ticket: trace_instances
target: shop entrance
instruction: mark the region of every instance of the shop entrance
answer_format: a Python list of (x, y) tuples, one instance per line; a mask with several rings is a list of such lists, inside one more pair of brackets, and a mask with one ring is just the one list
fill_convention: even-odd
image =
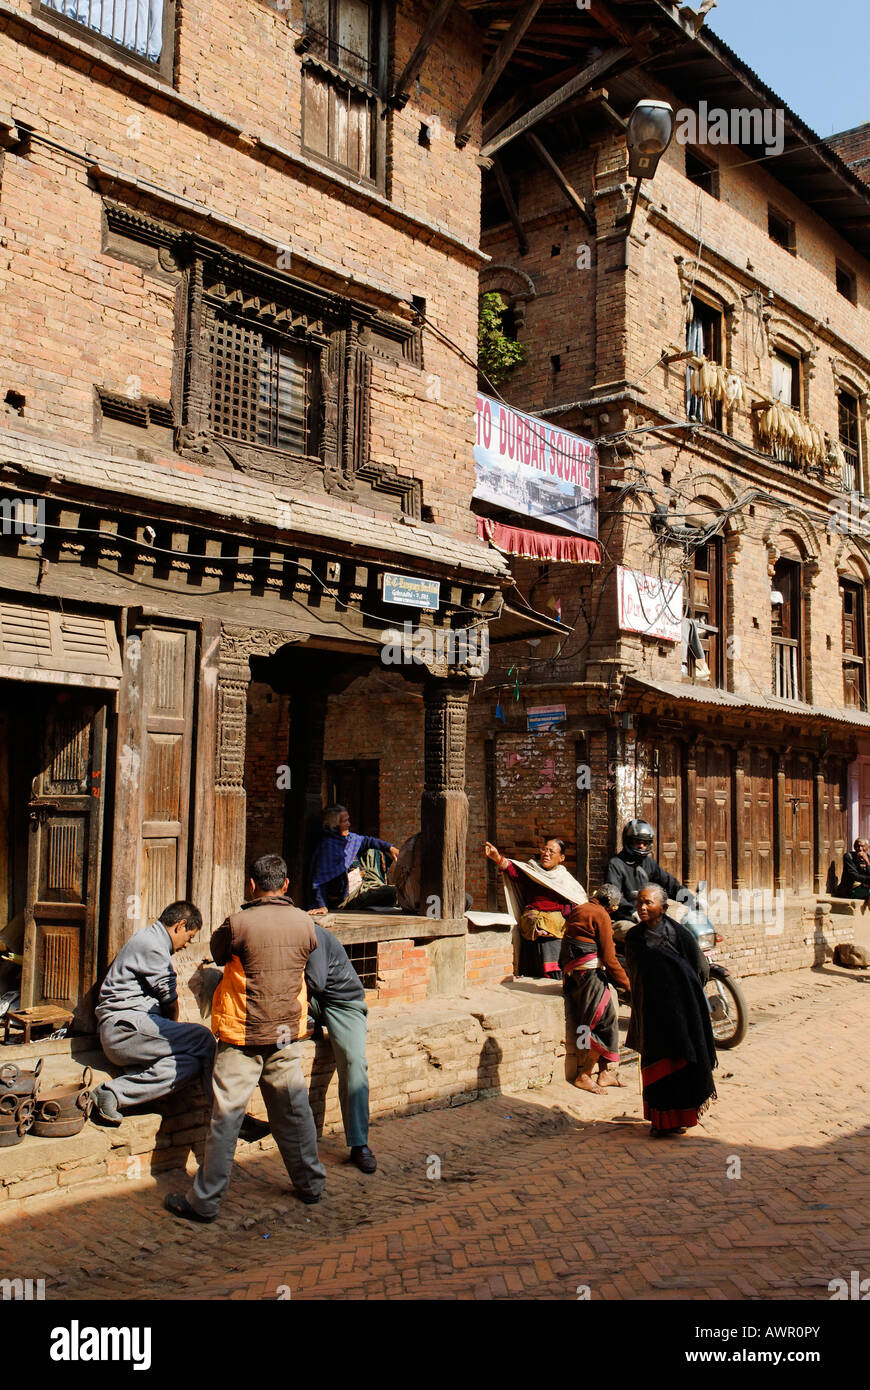
[(106, 751), (106, 704), (95, 693), (4, 681), (0, 686), (0, 843), (0, 904), (5, 912), (3, 935), (12, 951), (23, 956), (20, 985), (22, 1008), (51, 1001), (74, 1011), (96, 980), (100, 869)]

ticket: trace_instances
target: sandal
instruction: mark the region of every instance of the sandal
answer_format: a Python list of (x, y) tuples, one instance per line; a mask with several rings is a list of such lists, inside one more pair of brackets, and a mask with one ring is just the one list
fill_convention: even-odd
[(215, 1220), (216, 1216), (203, 1216), (194, 1209), (183, 1195), (171, 1193), (165, 1197), (163, 1205), (166, 1210), (176, 1217), (200, 1223), (209, 1223)]
[(625, 1089), (627, 1084), (619, 1078), (618, 1074), (613, 1074), (612, 1079), (604, 1080), (603, 1077), (612, 1075), (608, 1072), (599, 1074), (597, 1081), (598, 1086), (603, 1089), (607, 1089), (614, 1087)]

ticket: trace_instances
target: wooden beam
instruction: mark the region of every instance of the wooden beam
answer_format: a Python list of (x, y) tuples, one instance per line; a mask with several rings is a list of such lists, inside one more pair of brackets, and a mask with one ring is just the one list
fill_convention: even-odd
[(529, 132), (525, 137), (539, 155), (551, 173), (558, 186), (583, 218), (590, 230), (594, 232), (595, 228), (581, 196), (566, 177), (564, 173), (536, 134)]
[(483, 105), (506, 66), (541, 5), (542, 0), (527, 0), (515, 16), (513, 22), (499, 45), (471, 98), (457, 121), (456, 144), (462, 149), (470, 138), (470, 122)]
[(609, 50), (542, 101), (486, 143), (480, 152), (488, 157), (518, 136), (527, 132), (542, 120), (551, 115), (564, 103), (593, 85), (601, 77), (632, 56), (629, 48), (621, 46)]
[(432, 12), (412, 54), (396, 82), (387, 104), (394, 109), (402, 109), (409, 99), (411, 86), (418, 76), (425, 60), (457, 0), (441, 0)]
[(492, 164), (498, 187), (517, 237), (520, 253), (523, 257), (528, 253), (529, 245), (504, 169), (500, 161), (494, 156)]

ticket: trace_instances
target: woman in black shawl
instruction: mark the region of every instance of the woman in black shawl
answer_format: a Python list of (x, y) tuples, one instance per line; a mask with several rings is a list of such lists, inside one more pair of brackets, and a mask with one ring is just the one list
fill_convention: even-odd
[(699, 1123), (699, 1118), (716, 1096), (712, 1073), (717, 1063), (710, 1016), (703, 988), (709, 975), (709, 965), (692, 933), (664, 913), (668, 900), (663, 888), (651, 884), (639, 891), (635, 905), (640, 924), (629, 931), (625, 941), (627, 971), (631, 982), (632, 1012), (626, 1044), (640, 1052), (645, 1118), (651, 1121), (651, 1138), (680, 1134)]

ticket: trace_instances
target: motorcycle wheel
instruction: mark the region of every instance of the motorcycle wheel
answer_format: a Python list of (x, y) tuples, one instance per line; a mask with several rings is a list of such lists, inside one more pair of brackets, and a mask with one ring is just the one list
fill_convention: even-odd
[(738, 1046), (745, 1037), (748, 1024), (748, 1004), (741, 988), (732, 976), (717, 977), (711, 976), (705, 988), (705, 993), (709, 999), (718, 999), (725, 1003), (727, 1018), (718, 1020), (712, 1015), (711, 1020), (715, 1042), (717, 1049), (728, 1050)]

